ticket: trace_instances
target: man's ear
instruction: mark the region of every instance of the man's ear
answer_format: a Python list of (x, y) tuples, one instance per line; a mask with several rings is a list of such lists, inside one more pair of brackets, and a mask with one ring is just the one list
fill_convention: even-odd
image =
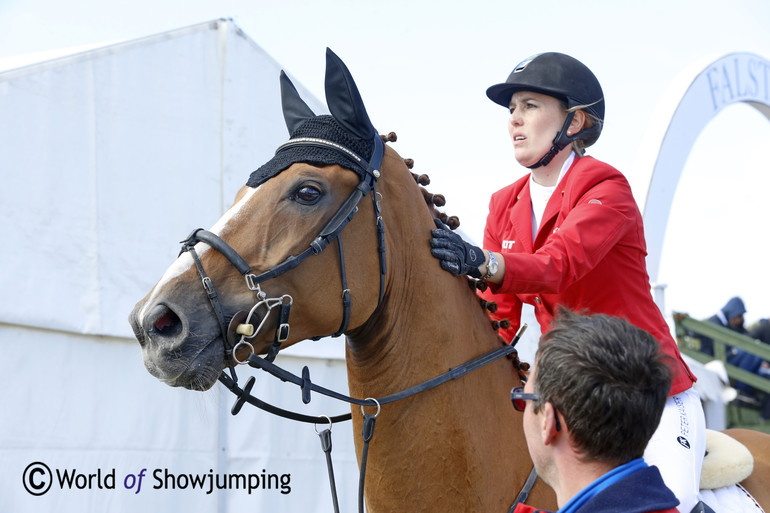
[(541, 436), (544, 445), (550, 445), (555, 443), (557, 439), (557, 435), (559, 431), (556, 426), (559, 422), (557, 417), (558, 413), (551, 403), (545, 403), (542, 408)]

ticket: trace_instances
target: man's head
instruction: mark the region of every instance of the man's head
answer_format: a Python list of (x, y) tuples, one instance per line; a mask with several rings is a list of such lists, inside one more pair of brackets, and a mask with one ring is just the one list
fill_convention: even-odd
[(730, 327), (741, 332), (744, 324), (744, 315), (746, 312), (745, 306), (741, 298), (736, 296), (730, 299), (721, 310)]
[(542, 337), (537, 354), (536, 365), (528, 386), (539, 398), (532, 403), (534, 414), (545, 408), (563, 416), (572, 446), (584, 461), (598, 461), (614, 465), (618, 465), (642, 456), (646, 446), (659, 423), (670, 387), (670, 371), (653, 336), (623, 320), (605, 315), (578, 315), (562, 309), (557, 316), (552, 329)]

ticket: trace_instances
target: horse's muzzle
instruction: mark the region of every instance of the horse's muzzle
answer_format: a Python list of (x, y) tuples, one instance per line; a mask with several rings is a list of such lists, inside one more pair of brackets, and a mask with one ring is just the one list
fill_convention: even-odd
[[(144, 304), (140, 301), (129, 316), (129, 321), (141, 346), (145, 367), (155, 377), (172, 386), (180, 386), (195, 390), (208, 390), (215, 382), (220, 372), (226, 365), (221, 337), (217, 324), (205, 321), (212, 319), (206, 312), (197, 312), (192, 317), (177, 313), (183, 311), (168, 304), (158, 303), (145, 309)], [(204, 321), (194, 321), (200, 318)]]

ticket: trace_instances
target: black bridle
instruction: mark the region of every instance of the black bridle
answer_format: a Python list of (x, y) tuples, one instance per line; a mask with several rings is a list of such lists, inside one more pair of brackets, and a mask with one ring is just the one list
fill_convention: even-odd
[[(353, 419), (351, 412), (335, 416), (310, 416), (285, 410), (265, 402), (251, 394), (256, 379), (251, 375), (243, 388), (239, 387), (233, 361), (263, 370), (283, 381), (290, 382), (301, 387), (303, 403), (309, 404), (312, 391), (344, 402), (361, 406), (363, 418), (363, 447), (359, 485), (359, 511), (363, 512), (363, 495), (368, 448), (374, 432), (375, 421), (382, 406), (423, 392), (463, 376), (497, 360), (516, 353), (515, 345), (526, 326), (524, 325), (512, 342), (420, 384), (379, 399), (372, 398), (360, 399), (336, 392), (311, 382), (308, 366), (303, 367), (301, 378), (272, 363), (290, 332), (289, 316), (293, 299), (288, 295), (269, 299), (259, 284), (279, 276), (296, 267), (309, 256), (319, 254), (336, 238), (339, 247), (343, 312), (340, 328), (330, 336), (336, 337), (348, 330), (351, 303), (346, 274), (343, 247), (340, 234), (358, 210), (358, 205), (366, 195), (372, 194), (374, 209), (380, 267), (379, 308), (384, 296), (386, 268), (384, 228), (379, 195), (376, 186), (384, 153), (384, 142), (375, 134), (373, 156), (368, 162), (346, 148), (327, 140), (312, 138), (293, 139), (280, 146), (277, 151), (292, 145), (308, 145), (334, 149), (367, 166), (357, 186), (309, 245), (303, 252), (288, 257), (275, 266), (257, 275), (253, 274), (249, 265), (235, 250), (216, 234), (202, 229), (196, 229), (184, 240), (181, 252), (189, 252), (195, 264), (220, 328), (227, 363), (231, 376), (222, 371), (218, 380), (238, 398), (230, 411), (235, 416), (246, 403), (278, 416), (315, 425), (328, 422), (330, 427), (318, 432), (327, 462), (335, 512), (339, 511), (331, 461), (331, 424)], [(248, 289), (255, 292), (258, 300), (249, 312), (238, 312), (228, 323), (211, 279), (206, 274), (195, 247), (198, 242), (203, 242), (221, 253), (244, 278)], [(278, 308), (278, 319), (273, 342), (265, 357), (258, 356), (249, 340), (259, 333), (274, 308)], [(239, 326), (253, 326), (250, 321), (261, 307), (267, 310), (257, 328), (244, 331)], [(245, 362), (236, 359), (236, 352), (242, 345), (252, 349)], [(529, 489), (524, 489), (510, 510), (525, 499)], [(365, 407), (377, 407), (376, 414), (366, 413)], [(233, 345), (233, 341), (239, 333), (241, 339)]]
[[(323, 147), (341, 152), (361, 165), (360, 181), (352, 192), (305, 250), (296, 255), (290, 255), (280, 263), (257, 275), (253, 274), (249, 265), (235, 250), (217, 235), (207, 230), (196, 229), (184, 240), (181, 252), (189, 252), (195, 264), (219, 325), (224, 344), (225, 358), (228, 363), (233, 379), (237, 382), (232, 362), (235, 357), (235, 350), (242, 344), (254, 349), (248, 340), (257, 336), (259, 329), (250, 334), (242, 334), (239, 342), (233, 345), (231, 338), (236, 334), (227, 323), (217, 294), (211, 280), (206, 274), (194, 247), (199, 242), (204, 242), (220, 252), (244, 278), (248, 289), (256, 293), (258, 301), (247, 315), (246, 324), (261, 306), (268, 310), (258, 328), (262, 328), (272, 308), (278, 308), (279, 321), (273, 343), (266, 358), (272, 361), (289, 335), (289, 317), (292, 301), (291, 296), (285, 295), (280, 298), (269, 298), (261, 289), (260, 284), (285, 273), (294, 268), (310, 256), (320, 254), (335, 238), (338, 243), (341, 273), (343, 314), (339, 329), (329, 336), (336, 337), (348, 330), (351, 305), (350, 289), (348, 288), (343, 246), (340, 234), (358, 210), (358, 205), (366, 195), (372, 194), (378, 243), (378, 251), (380, 266), (380, 287), (378, 307), (384, 296), (384, 287), (386, 271), (384, 225), (381, 214), (381, 207), (376, 187), (384, 152), (384, 142), (375, 134), (373, 156), (368, 162), (350, 150), (334, 142), (317, 138), (301, 138), (293, 139), (278, 147), (276, 153), (286, 148), (298, 145)], [(313, 339), (323, 338), (318, 336)]]

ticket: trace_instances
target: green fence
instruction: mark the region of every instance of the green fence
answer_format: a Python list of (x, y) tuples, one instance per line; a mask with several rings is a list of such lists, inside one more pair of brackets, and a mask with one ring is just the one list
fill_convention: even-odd
[[(702, 363), (717, 359), (724, 363), (728, 376), (732, 379), (743, 382), (757, 389), (770, 394), (770, 379), (762, 377), (727, 363), (726, 358), (726, 346), (734, 346), (770, 362), (770, 345), (761, 342), (710, 322), (696, 320), (683, 313), (674, 313), (675, 326), (680, 352)], [(713, 339), (714, 358), (699, 351), (700, 343), (699, 335)]]

